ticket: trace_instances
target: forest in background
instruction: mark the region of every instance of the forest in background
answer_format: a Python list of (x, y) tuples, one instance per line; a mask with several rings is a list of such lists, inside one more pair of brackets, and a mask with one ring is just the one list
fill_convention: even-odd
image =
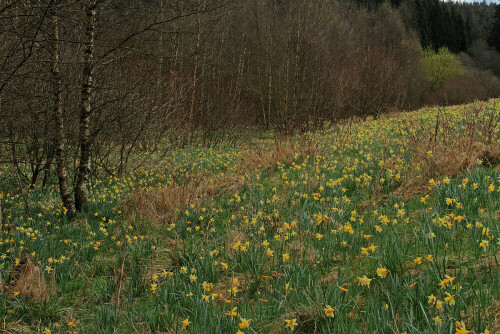
[(85, 211), (88, 179), (100, 173), (115, 175), (141, 164), (130, 158), (135, 151), (151, 152), (198, 143), (207, 146), (237, 142), (250, 129), (272, 129), (278, 136), (285, 136), (351, 117), (377, 117), (383, 113), (432, 105), (456, 104), (500, 95), (499, 6), (485, 3), (464, 4), (444, 3), (437, 0), (375, 1), (342, 1), (184, 0), (84, 1), (62, 0), (5, 0), (0, 5), (0, 45), (0, 161), (17, 167), (21, 184), (29, 186), (59, 182), (63, 201), (69, 211)]

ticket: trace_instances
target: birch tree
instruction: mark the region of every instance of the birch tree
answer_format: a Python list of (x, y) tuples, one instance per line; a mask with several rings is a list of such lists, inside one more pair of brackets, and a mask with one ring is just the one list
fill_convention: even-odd
[(57, 172), (59, 188), (62, 201), (65, 209), (69, 217), (72, 217), (75, 213), (75, 207), (70, 192), (68, 184), (66, 165), (65, 139), (64, 134), (64, 121), (63, 114), (62, 91), (62, 87), (60, 69), (60, 46), (59, 23), (58, 13), (59, 9), (59, 0), (55, 0), (54, 7), (52, 11), (52, 52), (51, 67), (53, 94), (53, 101), (54, 117), (56, 126), (55, 133), (56, 158), (57, 164)]
[(98, 5), (97, 0), (88, 0), (85, 10), (85, 31), (83, 71), (82, 75), (80, 116), (79, 139), (79, 145), (80, 149), (79, 162), (77, 173), (77, 181), (75, 189), (75, 206), (77, 211), (82, 212), (88, 212), (88, 185), (90, 170), (91, 154), (90, 125), (92, 113), (92, 107), (91, 103), (94, 65), (95, 34)]

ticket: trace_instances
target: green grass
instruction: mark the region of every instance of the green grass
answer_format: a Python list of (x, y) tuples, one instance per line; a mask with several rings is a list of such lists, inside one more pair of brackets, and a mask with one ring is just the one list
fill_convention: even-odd
[[(500, 214), (500, 173), (495, 165), (472, 163), (455, 175), (443, 175), (431, 154), (423, 161), (415, 161), (418, 151), (408, 138), (419, 137), (422, 143), (435, 128), (437, 118), (448, 122), (439, 129), (435, 145), (446, 143), (456, 137), (472, 138), (470, 125), (474, 124), (474, 139), (497, 148), (499, 141), (497, 123), (487, 137), (484, 124), (500, 115), (498, 100), (482, 104), (482, 112), (471, 121), (471, 111), (478, 105), (431, 109), (354, 123), (348, 135), (336, 125), (314, 135), (320, 148), (315, 156), (309, 156), (299, 149), (284, 162), (256, 170), (245, 170), (241, 161), (256, 148), (254, 144), (206, 149), (195, 147), (147, 157), (149, 166), (121, 177), (103, 177), (92, 180), (90, 214), (66, 222), (55, 186), (27, 190), (22, 196), (15, 191), (14, 171), (7, 166), (2, 169), (2, 201), (5, 213), (0, 239), (0, 269), (4, 283), (15, 262), (27, 252), (32, 253), (53, 292), (46, 292), (38, 302), (8, 289), (0, 297), (0, 313), (3, 324), (56, 333), (136, 333), (159, 332), (224, 333), (291, 332), (285, 320), (296, 319), (295, 333), (459, 333), (458, 321), (475, 333), (500, 331), (498, 316), (500, 309)], [(119, 204), (139, 187), (154, 195), (156, 189), (186, 182), (194, 174), (244, 175), (246, 183), (234, 193), (200, 199), (199, 204), (180, 209), (170, 224), (136, 220), (121, 213)], [(424, 182), (410, 196), (400, 190), (415, 179)], [(257, 149), (272, 150), (274, 145), (270, 139), (260, 139)], [(431, 170), (434, 182), (422, 178), (417, 163), (421, 164), (420, 171)], [(377, 268), (385, 268), (389, 273), (384, 278), (377, 275)], [(369, 285), (361, 285), (359, 278), (365, 276), (371, 280)], [(334, 317), (327, 317), (324, 310), (335, 307)], [(241, 319), (250, 319), (249, 327), (240, 328)], [(448, 276), (453, 278), (444, 287), (440, 286)], [(187, 318), (190, 323), (186, 328), (181, 322)]]

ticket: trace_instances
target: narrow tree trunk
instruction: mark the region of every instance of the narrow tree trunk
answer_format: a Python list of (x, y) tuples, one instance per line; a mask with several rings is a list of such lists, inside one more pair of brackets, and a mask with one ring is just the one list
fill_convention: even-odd
[(280, 126), (282, 126), (285, 133), (287, 133), (289, 129), (289, 125), (293, 125), (293, 121), (290, 118), (289, 111), (290, 89), (290, 60), (292, 52), (292, 29), (291, 8), (290, 4), (288, 8), (287, 23), (287, 47), (285, 65), (285, 77), (284, 81), (285, 93), (283, 108), (281, 111), (281, 115)]
[(85, 36), (86, 34), (83, 68), (82, 95), (81, 103), (79, 136), (80, 152), (80, 156), (77, 174), (77, 181), (75, 189), (75, 202), (76, 210), (80, 212), (88, 212), (88, 192), (87, 187), (90, 171), (91, 146), (90, 139), (90, 129), (89, 131), (91, 116), (91, 101), (93, 77), (93, 68), (95, 29), (97, 10), (97, 5), (96, 0), (90, 0), (88, 5), (85, 10), (86, 14), (86, 27)]
[(272, 94), (272, 66), (271, 62), (272, 60), (269, 54), (268, 63), (269, 61), (268, 68), (268, 94), (267, 117), (268, 123), (271, 123), (271, 114)]
[[(191, 99), (189, 116), (188, 125), (187, 144), (190, 144), (195, 129), (194, 120), (194, 111), (196, 98), (198, 75), (198, 66), (199, 54), (201, 35), (201, 29), (200, 14), (197, 14), (197, 39), (195, 52), (194, 59), (192, 85)], [(199, 6), (199, 0), (198, 3)]]
[(299, 79), (299, 64), (300, 58), (299, 54), (300, 50), (301, 28), (301, 13), (299, 10), (299, 16), (297, 24), (296, 39), (295, 59), (294, 74), (293, 100), (292, 102), (293, 108), (293, 120), (296, 124), (298, 123), (297, 118), (298, 95)]
[[(159, 41), (158, 45), (159, 51), (159, 56), (158, 60), (159, 64), (158, 69), (157, 84), (160, 94), (162, 94), (164, 90), (161, 87), (162, 81), (165, 73), (164, 68), (165, 67), (164, 60), (164, 38), (163, 36), (164, 34), (161, 30), (159, 33)], [(160, 10), (159, 17), (162, 22), (164, 19), (164, 6), (165, 8), (164, 0), (160, 0)], [(163, 101), (163, 99), (160, 100)]]
[[(48, 183), (50, 174), (51, 172), (51, 168), (53, 157), (53, 152), (50, 152), (48, 157), (43, 167), (43, 172), (44, 174), (42, 182), (42, 187), (45, 188), (46, 188)], [(57, 140), (56, 142), (56, 149), (57, 147)]]
[(259, 84), (259, 96), (261, 104), (263, 125), (266, 130), (268, 130), (268, 124), (266, 115), (265, 94), (265, 87), (264, 80), (265, 80), (261, 62), (259, 57), (257, 57), (257, 69)]
[(29, 188), (32, 189), (34, 189), (40, 173), (40, 166), (38, 163), (32, 170), (32, 176), (31, 176)]
[(55, 140), (56, 146), (57, 173), (60, 193), (63, 204), (67, 214), (71, 218), (75, 213), (75, 208), (70, 194), (65, 163), (65, 146), (64, 129), (61, 80), (60, 74), (59, 55), (59, 25), (57, 17), (55, 13), (52, 17), (53, 40), (52, 51), (52, 69), (54, 113), (56, 128), (56, 136)]

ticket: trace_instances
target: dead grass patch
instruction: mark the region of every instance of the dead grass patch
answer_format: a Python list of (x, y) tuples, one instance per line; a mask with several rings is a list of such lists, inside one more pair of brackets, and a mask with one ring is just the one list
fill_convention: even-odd
[(302, 256), (306, 264), (312, 265), (316, 264), (318, 260), (315, 255), (313, 249), (310, 247), (305, 247), (304, 242), (303, 244), (300, 240), (296, 239), (290, 243), (288, 248), (290, 253), (302, 259)]
[[(396, 190), (396, 194), (407, 198), (416, 196), (425, 190), (428, 186), (428, 180), (432, 178), (439, 179), (446, 176), (453, 177), (463, 171), (483, 164), (491, 167), (500, 163), (500, 150), (495, 143), (497, 130), (500, 125), (500, 119), (496, 113), (485, 112), (482, 104), (472, 104), (465, 113), (465, 127), (460, 127), (445, 113), (438, 113), (433, 125), (429, 127), (422, 124), (417, 119), (406, 121), (402, 127), (407, 137), (406, 149), (412, 154), (412, 159), (407, 165), (405, 179)], [(397, 164), (389, 158), (385, 163), (386, 168), (392, 168)]]
[[(224, 278), (214, 285), (213, 293), (224, 296), (228, 299), (230, 298), (230, 294), (229, 290), (234, 286), (236, 286), (238, 290), (238, 296), (243, 295), (245, 291), (243, 290), (247, 283), (247, 280), (244, 274), (240, 273), (234, 273), (233, 276), (228, 276)], [(237, 279), (237, 284), (233, 286), (233, 279)]]
[(24, 334), (31, 333), (35, 332), (28, 326), (22, 324), (18, 322), (5, 322), (4, 320), (0, 326), (0, 333), (16, 334), (20, 333), (19, 334), (23, 333)]
[(474, 321), (473, 317), (477, 314), (483, 314), (483, 318), (485, 322), (490, 323), (487, 327), (490, 333), (500, 333), (500, 301), (496, 300), (490, 293), (487, 293), (488, 297), (493, 299), (492, 300), (491, 304), (484, 308), (478, 305), (469, 308), (467, 312), (461, 312), (461, 320), (466, 324), (466, 328), (472, 328)]
[(43, 273), (31, 255), (25, 252), (19, 264), (14, 266), (11, 272), (4, 288), (10, 294), (18, 293), (24, 298), (30, 299), (36, 302), (44, 298), (46, 298), (53, 292), (53, 284), (46, 284)]
[(180, 267), (179, 253), (179, 249), (181, 246), (182, 241), (178, 239), (165, 238), (165, 245), (168, 245), (168, 248), (165, 247), (157, 248), (150, 265), (147, 269), (145, 273), (145, 281), (151, 280), (153, 275), (157, 275), (165, 271), (170, 271), (176, 269)]
[(489, 332), (496, 333), (500, 333), (500, 301), (496, 300), (486, 309), (486, 314), (488, 318), (491, 322), (493, 329)]
[(407, 198), (415, 197), (424, 192), (429, 187), (428, 183), (429, 179), (439, 179), (446, 176), (453, 177), (466, 170), (481, 165), (496, 165), (500, 163), (500, 150), (494, 145), (484, 143), (466, 138), (461, 138), (457, 137), (452, 140), (437, 143), (429, 141), (418, 143), (414, 143), (408, 146), (413, 148), (413, 158), (408, 166), (406, 178), (394, 192), (397, 195)]
[(358, 210), (362, 212), (372, 207), (376, 207), (374, 206), (378, 203), (374, 200), (367, 200), (362, 202), (361, 202), (356, 205), (357, 209)]
[(268, 151), (264, 149), (258, 149), (250, 152), (243, 155), (239, 167), (244, 170), (254, 171), (275, 166), (279, 163), (288, 162), (292, 160), (295, 153), (294, 146), (288, 141), (286, 142), (276, 142), (272, 150)]
[[(321, 278), (321, 283), (324, 285), (328, 285), (338, 281), (338, 268), (335, 268), (331, 270)], [(341, 259), (339, 256), (336, 260), (335, 258), (334, 261), (340, 261)]]
[(88, 219), (86, 218), (82, 218), (84, 219), (76, 219), (74, 220), (74, 224), (77, 225), (84, 227), (86, 229), (90, 228), (90, 226), (88, 222)]
[(445, 176), (454, 176), (467, 169), (483, 163), (494, 165), (500, 163), (500, 150), (495, 146), (468, 139), (458, 138), (448, 143), (424, 143), (417, 148), (411, 164), (420, 166), (422, 176), (429, 178)]
[(314, 333), (318, 330), (316, 322), (318, 310), (311, 307), (302, 306), (293, 310), (293, 312), (289, 312), (288, 318), (285, 318), (285, 314), (282, 317), (278, 318), (269, 325), (268, 332), (270, 334), (278, 334), (283, 333), (283, 329), (285, 326), (285, 319), (291, 319), (294, 318), (297, 320), (298, 325), (294, 331), (294, 333)]
[(154, 190), (149, 192), (142, 189), (137, 190), (130, 196), (121, 202), (119, 206), (120, 210), (128, 217), (134, 219), (146, 220), (154, 223), (163, 224), (169, 224), (174, 220), (179, 212), (185, 209), (191, 204), (198, 205), (208, 197), (219, 196), (237, 193), (244, 183), (244, 177), (239, 175), (201, 175), (191, 177), (181, 184), (175, 182), (170, 186)]
[(293, 161), (296, 155), (313, 157), (321, 154), (323, 150), (318, 139), (313, 135), (305, 135), (296, 140), (292, 139), (276, 140), (271, 150), (267, 150), (263, 148), (252, 151), (243, 155), (238, 167), (242, 170), (253, 171), (272, 167), (282, 163), (289, 163)]
[(235, 227), (230, 229), (228, 232), (229, 233), (225, 251), (232, 254), (236, 251), (233, 247), (237, 242), (240, 242), (243, 246), (247, 240), (247, 234), (243, 231), (241, 226), (236, 227), (235, 225)]

